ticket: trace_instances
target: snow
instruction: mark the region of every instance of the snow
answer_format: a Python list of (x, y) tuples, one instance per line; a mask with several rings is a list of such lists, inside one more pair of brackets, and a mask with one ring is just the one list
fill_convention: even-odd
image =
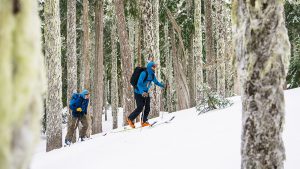
[[(59, 149), (46, 153), (44, 148), (40, 148), (45, 146), (45, 141), (42, 141), (35, 155), (31, 164), (31, 169), (100, 169), (98, 168), (115, 169), (119, 168), (126, 169), (150, 169), (157, 168), (161, 169), (165, 168), (180, 169), (184, 168), (189, 169), (203, 168), (204, 169), (240, 169), (241, 119), (241, 104), (240, 97), (229, 98), (234, 102), (234, 106), (221, 110), (215, 110), (199, 116), (194, 108), (173, 113), (163, 115), (163, 119), (167, 119), (174, 115), (177, 117), (170, 123), (161, 125), (151, 128), (146, 128), (131, 130), (126, 132), (112, 133), (105, 136), (101, 134), (92, 136), (93, 139), (78, 143), (71, 146)], [(300, 88), (285, 91), (286, 107), (286, 120), (283, 135), (286, 151), (285, 169), (293, 169), (300, 168), (300, 131), (299, 115), (300, 106), (299, 102), (300, 98)], [(112, 127), (111, 122), (111, 115), (108, 115), (109, 119), (104, 123), (103, 128), (105, 132), (110, 131)], [(119, 113), (119, 124), (121, 123), (122, 115), (121, 110)], [(161, 120), (160, 116), (157, 120)]]

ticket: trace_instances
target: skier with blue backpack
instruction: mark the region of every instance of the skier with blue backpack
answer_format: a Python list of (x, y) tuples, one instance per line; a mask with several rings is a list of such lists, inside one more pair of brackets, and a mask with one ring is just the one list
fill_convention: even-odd
[(127, 121), (130, 126), (130, 127), (135, 128), (134, 121), (135, 118), (142, 112), (144, 107), (145, 107), (144, 112), (142, 115), (141, 121), (141, 125), (142, 127), (149, 126), (148, 117), (150, 110), (150, 103), (149, 90), (151, 87), (151, 83), (154, 82), (154, 84), (160, 86), (161, 88), (165, 88), (165, 86), (163, 83), (159, 82), (158, 81), (155, 75), (155, 69), (159, 66), (152, 61), (150, 61), (147, 65), (146, 69), (141, 67), (136, 67), (132, 76), (130, 80), (131, 83), (134, 87), (134, 97), (136, 102), (137, 108), (127, 117)]
[(88, 109), (89, 99), (90, 95), (88, 90), (83, 90), (82, 93), (73, 93), (72, 97), (69, 104), (69, 107), (72, 111), (72, 117), (69, 123), (71, 123), (68, 128), (68, 131), (65, 139), (65, 143), (66, 145), (70, 145), (74, 133), (79, 123), (80, 122), (81, 122), (83, 127), (82, 128), (79, 133), (79, 137), (80, 137), (82, 142), (83, 141), (86, 139), (86, 134), (88, 127), (87, 111)]

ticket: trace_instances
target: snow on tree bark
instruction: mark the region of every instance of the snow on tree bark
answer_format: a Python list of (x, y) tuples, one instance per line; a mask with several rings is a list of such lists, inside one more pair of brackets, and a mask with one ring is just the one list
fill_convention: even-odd
[(47, 145), (46, 150), (47, 152), (61, 147), (62, 145), (62, 113), (61, 115), (62, 107), (62, 78), (61, 55), (61, 46), (60, 27), (59, 0), (53, 0), (51, 1), (45, 1), (45, 9), (44, 7), (45, 21), (44, 33), (45, 39), (45, 53), (47, 69), (48, 85), (48, 89), (46, 102), (47, 128), (46, 126), (47, 140)]
[(202, 38), (201, 11), (201, 0), (195, 0), (194, 20), (195, 33), (194, 37), (194, 41), (193, 45), (194, 47), (194, 53), (196, 61), (196, 104), (199, 105), (201, 101), (202, 98), (201, 87), (203, 84), (203, 63), (202, 57), (203, 59), (202, 52)]
[(124, 105), (123, 122), (125, 124), (127, 124), (126, 119), (129, 114), (133, 111), (134, 107), (133, 89), (132, 88), (129, 81), (133, 70), (132, 63), (131, 53), (128, 39), (128, 35), (127, 33), (125, 20), (124, 5), (124, 1), (122, 0), (115, 0), (114, 2), (116, 14), (117, 28), (118, 33), (119, 37), (121, 56), (122, 68), (123, 78), (122, 76), (123, 90), (123, 101)]
[(242, 88), (242, 105), (243, 116), (242, 120), (243, 129), (242, 134), (241, 157), (241, 168), (246, 169), (252, 168), (263, 169), (284, 169), (285, 151), (282, 136), (285, 110), (283, 89), (286, 75), (289, 63), (290, 50), (290, 46), (284, 22), (283, 13), (283, 1), (274, 0), (264, 1), (251, 1), (235, 0), (233, 3), (233, 12), (232, 18), (234, 26), (234, 38), (235, 50), (237, 58)]
[(95, 90), (93, 92), (95, 98), (94, 102), (93, 115), (92, 133), (94, 134), (101, 133), (102, 131), (102, 124), (103, 104), (103, 94), (104, 82), (103, 84), (104, 76), (103, 53), (103, 33), (104, 27), (103, 22), (104, 12), (103, 5), (104, 5), (102, 0), (100, 0), (95, 2), (95, 14), (96, 34), (95, 42), (96, 46), (95, 55), (95, 59), (94, 86)]
[(40, 22), (38, 12), (37, 1), (20, 0), (13, 3), (9, 0), (2, 0), (0, 11), (0, 49), (1, 53), (0, 62), (0, 81), (6, 83), (1, 83), (0, 88), (0, 93), (10, 93), (0, 98), (0, 145), (0, 169), (19, 169), (28, 168), (29, 163), (34, 152), (34, 148), (39, 140), (40, 126), (40, 118), (43, 111), (43, 106), (42, 91), (45, 90), (44, 64), (41, 49), (41, 35)]

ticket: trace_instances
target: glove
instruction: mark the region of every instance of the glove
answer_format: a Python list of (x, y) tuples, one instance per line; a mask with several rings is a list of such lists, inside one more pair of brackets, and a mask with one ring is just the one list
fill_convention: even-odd
[(82, 112), (82, 107), (81, 109), (80, 107), (75, 110), (78, 112)]
[(142, 94), (143, 97), (148, 97), (149, 95), (149, 94), (145, 92), (143, 93)]

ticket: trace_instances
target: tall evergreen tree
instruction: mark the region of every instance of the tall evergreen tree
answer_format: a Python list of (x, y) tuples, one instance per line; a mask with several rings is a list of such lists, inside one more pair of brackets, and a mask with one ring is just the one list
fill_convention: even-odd
[(203, 66), (202, 43), (202, 31), (201, 12), (201, 0), (195, 0), (194, 20), (195, 33), (193, 47), (194, 45), (194, 54), (196, 61), (196, 104), (199, 105), (202, 98), (201, 87), (203, 84)]
[(18, 1), (4, 0), (0, 0), (0, 49), (1, 53), (0, 62), (0, 79), (2, 83), (0, 85), (0, 93), (9, 93), (0, 98), (0, 145), (0, 169), (19, 169), (28, 168), (35, 146), (39, 140), (40, 126), (39, 118), (43, 111), (43, 107), (42, 90), (44, 90), (45, 81), (43, 67), (43, 59), (41, 49), (41, 31), (38, 13), (37, 1), (33, 0), (22, 0)]
[(224, 97), (225, 95), (225, 62), (228, 61), (224, 59), (224, 54), (225, 54), (224, 50), (225, 46), (224, 38), (225, 32), (224, 23), (224, 18), (225, 18), (223, 10), (224, 8), (224, 2), (222, 1), (215, 1), (216, 15), (216, 34), (217, 58), (217, 90), (218, 94)]
[(84, 88), (90, 90), (90, 62), (89, 49), (90, 45), (89, 38), (89, 1), (87, 0), (83, 0), (83, 50), (82, 55), (84, 66), (84, 80), (83, 84)]
[(104, 4), (102, 0), (97, 0), (95, 3), (95, 15), (96, 33), (95, 43), (96, 45), (95, 56), (95, 60), (94, 81), (94, 89), (93, 93), (95, 98), (94, 103), (93, 120), (92, 133), (95, 134), (102, 132), (102, 125), (103, 103), (103, 95), (104, 82), (103, 84), (104, 76), (103, 54), (103, 43), (104, 39), (103, 38), (104, 26), (103, 24), (104, 10), (103, 6)]
[(117, 39), (116, 32), (117, 34), (115, 18), (115, 13), (114, 11), (112, 17), (114, 18), (112, 23), (111, 36), (111, 42), (112, 54), (111, 52), (112, 57), (111, 64), (112, 62), (111, 71), (111, 103), (113, 119), (113, 129), (117, 128), (118, 126), (118, 92), (117, 69), (118, 68), (117, 63)]
[(134, 107), (134, 101), (132, 92), (132, 88), (129, 81), (130, 78), (132, 73), (133, 67), (130, 48), (128, 41), (128, 35), (126, 29), (126, 25), (124, 9), (124, 1), (122, 0), (115, 0), (114, 3), (116, 14), (117, 27), (119, 38), (121, 55), (121, 59), (123, 78), (122, 76), (123, 88), (123, 107), (124, 105), (123, 123), (126, 124), (126, 119), (129, 114), (133, 111)]
[(61, 115), (62, 107), (62, 78), (61, 55), (61, 46), (60, 27), (59, 0), (50, 0), (45, 2), (44, 14), (45, 16), (45, 27), (44, 31), (45, 43), (45, 53), (47, 69), (48, 79), (48, 88), (46, 104), (47, 126), (46, 124), (47, 136), (47, 146), (46, 151), (50, 151), (54, 149), (60, 148), (62, 145), (62, 113)]
[(283, 89), (288, 68), (290, 52), (290, 45), (284, 21), (283, 12), (283, 5), (284, 1), (273, 0), (265, 1), (253, 1), (235, 0), (233, 3), (233, 10), (234, 38), (235, 47), (242, 87), (242, 118), (243, 132), (242, 130), (241, 161), (241, 169), (258, 168), (273, 168), (284, 169), (285, 151), (282, 136), (285, 115), (284, 96)]
[(216, 79), (214, 65), (215, 67), (215, 59), (214, 48), (213, 35), (212, 10), (212, 5), (211, 1), (213, 0), (206, 0), (204, 1), (205, 19), (205, 40), (206, 66), (206, 82), (207, 82), (209, 87), (214, 91), (216, 91)]
[[(68, 1), (67, 4), (67, 80), (68, 87), (67, 92), (67, 98), (70, 99), (72, 95), (72, 93), (77, 91), (77, 64), (76, 45), (76, 1)], [(71, 111), (69, 111), (69, 121), (71, 116)], [(73, 141), (76, 141), (75, 137), (74, 137)], [(69, 126), (72, 123), (68, 123)], [(75, 136), (75, 132), (74, 135)]]

